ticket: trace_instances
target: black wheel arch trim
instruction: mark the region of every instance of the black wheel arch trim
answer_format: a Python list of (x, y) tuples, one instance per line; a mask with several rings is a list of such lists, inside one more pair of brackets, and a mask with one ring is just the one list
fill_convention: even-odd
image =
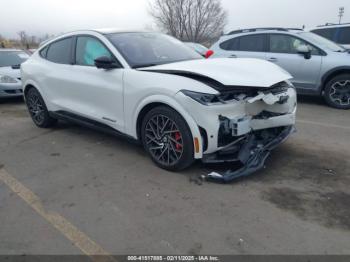
[(350, 66), (339, 66), (341, 67), (337, 67), (330, 70), (323, 75), (321, 80), (322, 82), (322, 90), (324, 89), (328, 81), (332, 78), (337, 75), (339, 75), (343, 73), (349, 73), (350, 75)]

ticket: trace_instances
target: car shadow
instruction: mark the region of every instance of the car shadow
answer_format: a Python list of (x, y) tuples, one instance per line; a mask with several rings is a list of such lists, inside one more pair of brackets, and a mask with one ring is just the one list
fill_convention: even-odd
[(0, 97), (0, 104), (22, 104), (24, 101), (23, 97)]
[(327, 105), (324, 100), (321, 96), (314, 96), (302, 95), (298, 95), (298, 103), (315, 105), (326, 106), (328, 106)]

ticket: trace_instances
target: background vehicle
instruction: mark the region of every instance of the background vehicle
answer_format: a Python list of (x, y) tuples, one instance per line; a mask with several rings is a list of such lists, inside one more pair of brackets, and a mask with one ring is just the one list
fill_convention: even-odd
[(20, 65), (30, 57), (24, 51), (12, 49), (0, 49), (0, 97), (13, 97), (22, 96), (22, 87), (20, 71)]
[(206, 57), (207, 53), (209, 50), (208, 48), (200, 44), (196, 43), (189, 42), (185, 42), (185, 44), (194, 50), (201, 55), (201, 56)]
[(293, 77), (292, 81), (300, 94), (319, 95), (323, 95), (326, 101), (330, 106), (341, 109), (350, 109), (350, 54), (342, 47), (327, 39), (310, 32), (306, 32), (300, 29), (270, 28), (255, 28), (257, 29), (238, 30), (225, 35), (211, 48), (214, 52), (213, 57), (219, 57), (240, 58), (244, 57), (253, 58), (258, 58), (272, 62), (280, 66), (290, 73)]
[(350, 49), (350, 23), (345, 23), (347, 24), (327, 24), (323, 26), (318, 26), (317, 28), (309, 30), (312, 32), (326, 38), (339, 44), (343, 46), (347, 49)]
[(111, 30), (100, 30), (69, 33), (50, 41), (40, 48), (22, 67), (23, 86), (28, 109), (35, 124), (43, 128), (51, 126), (59, 119), (66, 119), (117, 134), (122, 134), (142, 142), (146, 150), (157, 165), (165, 169), (174, 171), (186, 168), (197, 158), (209, 163), (237, 161), (242, 162), (242, 169), (230, 176), (245, 175), (262, 167), (270, 151), (284, 140), (293, 132), (296, 110), (296, 91), (288, 80), (291, 76), (274, 64), (255, 59), (232, 60), (228, 59), (207, 60), (174, 38), (162, 34), (137, 32), (123, 32)]

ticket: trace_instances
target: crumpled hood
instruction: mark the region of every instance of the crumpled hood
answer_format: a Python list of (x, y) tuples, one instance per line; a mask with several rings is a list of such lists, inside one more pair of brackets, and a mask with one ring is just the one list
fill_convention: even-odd
[(259, 87), (270, 87), (275, 84), (293, 78), (290, 74), (275, 64), (260, 59), (238, 58), (239, 59), (231, 58), (215, 58), (211, 59), (203, 59), (180, 62), (138, 69), (144, 71), (151, 71), (169, 73), (173, 72), (176, 73), (192, 73), (210, 78), (226, 86), (236, 86)]
[(11, 67), (0, 67), (0, 75), (4, 75), (9, 76), (15, 78), (16, 78), (16, 79), (21, 77), (21, 74), (20, 69), (14, 69)]

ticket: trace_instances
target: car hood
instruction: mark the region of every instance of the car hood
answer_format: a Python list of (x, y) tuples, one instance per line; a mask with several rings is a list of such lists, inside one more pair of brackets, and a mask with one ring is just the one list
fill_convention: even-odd
[(0, 67), (0, 75), (4, 75), (9, 76), (15, 78), (20, 78), (21, 74), (20, 69), (14, 69), (11, 67)]
[(264, 87), (268, 88), (277, 83), (288, 80), (292, 78), (290, 74), (278, 66), (272, 63), (263, 60), (257, 59), (240, 58), (236, 59), (224, 58), (215, 58), (211, 59), (200, 59), (174, 63), (138, 69), (144, 71), (148, 71), (162, 73), (175, 74), (190, 77), (191, 74), (201, 77), (205, 77), (218, 82), (223, 86), (258, 87)]

